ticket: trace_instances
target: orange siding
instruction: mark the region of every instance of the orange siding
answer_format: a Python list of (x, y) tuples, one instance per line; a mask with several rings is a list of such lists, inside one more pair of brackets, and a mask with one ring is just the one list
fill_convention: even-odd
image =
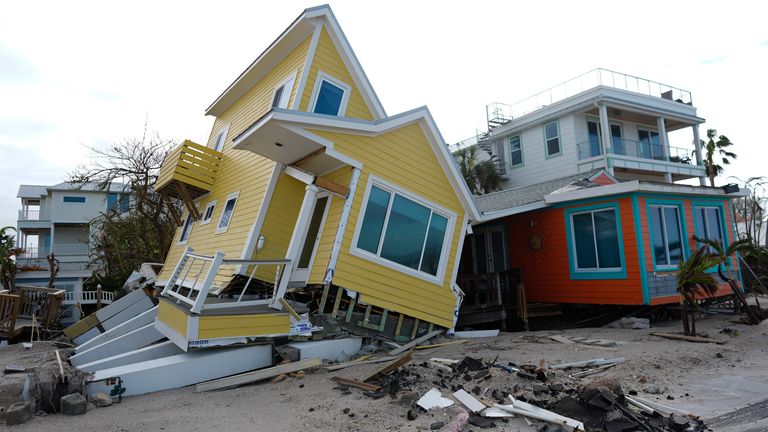
[[(528, 301), (543, 302), (597, 304), (642, 304), (643, 301), (631, 199), (626, 197), (601, 203), (614, 203), (618, 201), (624, 249), (624, 260), (627, 272), (627, 279), (597, 280), (574, 280), (570, 278), (568, 243), (565, 224), (565, 208), (548, 209), (510, 217), (506, 220), (509, 243), (511, 266), (522, 268), (525, 287)], [(528, 248), (529, 240), (535, 233), (543, 239), (541, 248), (535, 251)], [(569, 207), (573, 208), (596, 205), (602, 202), (592, 202), (586, 204)]]

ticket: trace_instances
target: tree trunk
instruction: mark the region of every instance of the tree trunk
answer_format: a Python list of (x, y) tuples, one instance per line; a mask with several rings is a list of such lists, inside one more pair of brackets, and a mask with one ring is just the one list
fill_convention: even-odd
[(690, 310), (690, 335), (695, 337), (696, 335), (695, 317), (696, 309), (696, 305), (690, 301), (691, 305)]
[(731, 272), (730, 268), (728, 268), (728, 277), (725, 276), (722, 270), (722, 262), (718, 267), (718, 272), (721, 278), (727, 282), (731, 288), (735, 296), (744, 309), (748, 319), (748, 323), (754, 325), (759, 324), (761, 320), (749, 305), (741, 290)]
[(681, 303), (682, 313), (681, 315), (684, 332), (685, 335), (689, 336), (691, 335), (690, 330), (688, 319), (687, 300), (683, 300)]

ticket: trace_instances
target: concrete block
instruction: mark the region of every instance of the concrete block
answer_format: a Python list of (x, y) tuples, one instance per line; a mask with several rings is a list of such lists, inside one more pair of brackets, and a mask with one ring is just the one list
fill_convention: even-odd
[(164, 338), (164, 337), (154, 326), (154, 324), (150, 324), (131, 332), (70, 357), (70, 363), (75, 366), (79, 366), (88, 363), (108, 358), (147, 346)]
[(272, 345), (255, 345), (250, 346), (195, 351), (153, 360), (146, 361), (109, 369), (96, 371), (87, 386), (87, 391), (89, 395), (101, 392), (109, 394), (116, 384), (119, 377), (122, 381), (123, 397), (182, 387), (266, 367), (272, 365)]
[(342, 356), (342, 352), (348, 356), (354, 355), (358, 353), (362, 345), (362, 338), (358, 337), (338, 339), (329, 340), (289, 343), (288, 347), (298, 350), (298, 360), (303, 360), (313, 358), (320, 358), (324, 360), (338, 361)]
[(33, 417), (35, 412), (35, 405), (34, 401), (26, 401), (13, 404), (9, 406), (5, 414), (6, 424), (9, 425), (16, 425), (25, 423)]
[(78, 393), (73, 393), (68, 395), (61, 397), (60, 401), (61, 413), (68, 415), (81, 415), (87, 413), (87, 406), (88, 402), (82, 394)]

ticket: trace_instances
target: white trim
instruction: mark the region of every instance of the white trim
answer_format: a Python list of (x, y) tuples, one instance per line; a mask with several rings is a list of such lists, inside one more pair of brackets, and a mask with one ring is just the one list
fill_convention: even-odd
[[(333, 194), (323, 191), (319, 191), (315, 196), (315, 200), (311, 212), (303, 233), (298, 252), (296, 256), (296, 262), (293, 268), (290, 280), (291, 283), (299, 282), (306, 284), (313, 267), (321, 236), (323, 232), (329, 211), (333, 201)], [(303, 251), (303, 248), (306, 242), (311, 220), (316, 208), (318, 200), (323, 198), (327, 198), (326, 204), (322, 214), (316, 237), (312, 249), (307, 267), (303, 268), (299, 268), (299, 260)], [(300, 278), (294, 278), (299, 273)]]
[[(190, 213), (188, 212), (187, 217), (181, 227), (181, 230), (179, 235), (179, 239), (176, 244), (179, 245), (186, 245), (191, 237), (192, 230), (194, 223), (194, 221)], [(186, 239), (182, 239), (184, 233), (184, 229), (186, 226), (189, 221), (188, 231)]]
[(353, 167), (349, 187), (350, 192), (345, 200), (337, 230), (329, 259), (329, 262), (324, 275), (323, 284), (327, 284), (331, 283), (334, 275), (346, 228), (357, 188), (361, 169)]
[[(219, 220), (215, 229), (214, 234), (218, 234), (226, 232), (231, 224), (234, 217), (234, 214), (239, 196), (239, 191), (237, 191), (228, 195), (224, 201), (224, 205), (223, 205)], [(227, 205), (229, 201), (234, 200), (235, 200), (230, 217), (226, 226), (221, 227), (221, 223), (226, 210)]]
[[(255, 221), (250, 230), (242, 253), (240, 259), (249, 259), (253, 256), (268, 210), (274, 191), (283, 167), (282, 163), (275, 163), (273, 170), (264, 195)], [(243, 274), (247, 269), (248, 265), (240, 265), (237, 270), (237, 274)]]
[[(281, 108), (285, 109), (288, 108), (296, 77), (298, 73), (298, 70), (294, 71), (276, 85), (273, 89), (272, 95), (272, 99), (270, 103), (270, 108)], [(275, 93), (281, 88), (283, 88), (283, 91), (280, 96), (280, 99), (277, 106), (273, 106)]]
[(310, 44), (303, 67), (299, 83), (297, 88), (296, 95), (290, 108), (293, 110), (299, 110), (302, 98), (306, 85), (320, 36), (321, 35), (323, 26), (322, 21), (318, 21), (315, 26)]
[(323, 82), (327, 82), (343, 91), (342, 99), (341, 99), (337, 114), (334, 115), (340, 117), (345, 117), (347, 107), (350, 97), (352, 91), (352, 87), (346, 83), (338, 79), (323, 71), (318, 70), (313, 89), (307, 109), (307, 112), (314, 113), (315, 107)]
[[(357, 219), (354, 233), (350, 250), (351, 254), (384, 266), (438, 285), (442, 285), (444, 278), (451, 245), (454, 236), (454, 232), (457, 214), (414, 193), (374, 175), (369, 174), (364, 195)], [(446, 231), (444, 235), (437, 274), (433, 275), (383, 258), (379, 256), (384, 240), (392, 204), (395, 196), (391, 197), (380, 236), (378, 249), (376, 254), (360, 249), (357, 245), (371, 189), (374, 185), (391, 193), (399, 195), (425, 207), (447, 219)], [(423, 241), (425, 242), (428, 235), (428, 228)], [(424, 243), (422, 243), (422, 256), (424, 251)]]
[[(229, 123), (227, 123), (221, 127), (220, 127), (216, 135), (216, 139), (214, 140), (212, 148), (216, 151), (223, 152), (226, 142), (226, 140), (229, 128)], [(221, 141), (221, 146), (219, 149), (219, 141)]]
[[(206, 225), (210, 223), (213, 217), (213, 215), (215, 211), (215, 206), (218, 200), (214, 200), (207, 203), (205, 208), (203, 212), (202, 213), (202, 218), (200, 222), (200, 225)], [(208, 219), (204, 219), (207, 214), (209, 208), (213, 208), (214, 209), (211, 211), (211, 215)]]
[[(685, 250), (684, 246), (686, 241), (683, 235), (682, 223), (683, 219), (680, 213), (680, 208), (678, 204), (655, 204), (648, 204), (648, 210), (652, 211), (657, 208), (661, 210), (660, 214), (661, 228), (665, 250), (666, 258), (668, 263), (664, 264), (657, 264), (656, 261), (658, 258), (655, 252), (652, 252), (653, 264), (655, 269), (672, 270), (678, 268), (679, 263), (671, 263), (670, 245), (668, 231), (665, 208), (669, 208), (675, 210), (677, 218), (677, 229), (681, 243), (680, 247), (681, 253), (680, 262), (685, 261)], [(648, 217), (649, 223), (649, 229), (653, 230), (652, 223), (653, 219), (649, 213)], [(654, 245), (651, 243), (651, 249), (654, 250)]]
[[(545, 149), (545, 158), (550, 158), (559, 156), (563, 154), (563, 145), (559, 123), (559, 118), (556, 119), (543, 124), (544, 141)], [(554, 153), (549, 154), (549, 141), (557, 138), (558, 146), (558, 151)], [(556, 127), (556, 132), (558, 134), (554, 137), (547, 137), (547, 126), (548, 126), (554, 123)]]
[(293, 166), (285, 166), (284, 170), (285, 174), (297, 180), (302, 183), (309, 185), (314, 184), (315, 178), (313, 174), (307, 172)]
[(509, 216), (527, 212), (529, 211), (541, 209), (547, 207), (547, 205), (543, 199), (532, 203), (511, 207), (505, 209), (484, 213), (482, 217), (473, 224), (477, 224)]
[[(300, 127), (286, 125), (285, 128), (297, 134), (315, 142), (325, 147), (325, 154), (353, 167), (360, 169), (363, 164), (359, 161), (339, 152), (335, 150), (333, 141), (329, 140)], [(331, 172), (337, 169), (339, 168), (333, 168)]]

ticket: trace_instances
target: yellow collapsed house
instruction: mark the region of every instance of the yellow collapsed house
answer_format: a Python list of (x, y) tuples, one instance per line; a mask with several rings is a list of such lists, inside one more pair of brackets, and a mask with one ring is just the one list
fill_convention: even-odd
[(291, 318), (300, 323), (302, 312), (329, 313), (350, 321), (354, 313), (365, 315), (357, 325), (382, 332), (389, 321), (395, 336), (413, 336), (434, 327), (453, 327), (461, 292), (454, 284), (463, 240), (469, 222), (479, 218), (470, 194), (426, 106), (388, 117), (329, 7), (321, 6), (305, 10), (205, 111), (216, 119), (206, 145), (186, 141), (166, 157), (155, 188), (160, 194), (181, 199), (187, 208), (158, 282), (164, 287), (156, 327), (181, 348), (233, 343), (249, 338), (292, 334)]

